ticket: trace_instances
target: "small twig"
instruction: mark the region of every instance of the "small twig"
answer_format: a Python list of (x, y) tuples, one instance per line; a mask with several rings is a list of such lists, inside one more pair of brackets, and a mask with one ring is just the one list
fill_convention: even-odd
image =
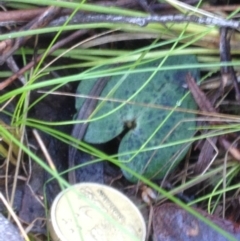
[(46, 12), (47, 8), (40, 8), (36, 9), (31, 9), (17, 10), (1, 12), (0, 19), (0, 26), (4, 26), (12, 24), (17, 24), (15, 23), (23, 22), (31, 20), (36, 17), (36, 16), (42, 14), (45, 10)]
[(33, 132), (35, 138), (41, 149), (41, 150), (45, 157), (47, 161), (49, 166), (52, 170), (53, 171), (57, 173), (57, 170), (51, 157), (41, 137), (36, 129), (35, 129), (31, 132)]
[[(141, 27), (146, 26), (150, 23), (185, 23), (183, 22), (190, 23), (188, 22), (196, 23), (202, 25), (207, 25), (221, 27), (228, 27), (233, 29), (240, 30), (240, 22), (232, 20), (227, 20), (217, 16), (212, 17), (206, 16), (200, 17), (193, 15), (183, 15), (179, 14), (173, 15), (166, 15), (162, 16), (158, 15), (153, 15), (145, 17), (133, 17), (113, 15), (93, 14), (77, 13), (69, 22), (69, 24), (88, 23), (105, 23), (103, 22), (110, 23), (126, 23), (141, 26)], [(66, 22), (66, 21), (69, 16), (63, 16), (58, 19), (51, 22), (48, 26), (57, 26), (61, 25)]]

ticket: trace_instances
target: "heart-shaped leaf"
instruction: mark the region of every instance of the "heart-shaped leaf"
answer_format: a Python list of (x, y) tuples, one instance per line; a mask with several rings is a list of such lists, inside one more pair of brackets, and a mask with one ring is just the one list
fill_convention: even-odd
[[(163, 66), (156, 72), (153, 78), (149, 78), (158, 67), (161, 62), (160, 60), (140, 65), (134, 71), (126, 71), (126, 74), (119, 76), (112, 76), (100, 96), (109, 99), (119, 100), (117, 101), (99, 101), (97, 108), (91, 118), (102, 117), (97, 120), (90, 122), (84, 140), (90, 143), (104, 143), (112, 139), (121, 133), (127, 126), (132, 128), (122, 139), (119, 148), (119, 160), (132, 170), (150, 179), (162, 178), (168, 170), (172, 170), (182, 159), (186, 153), (188, 149), (185, 144), (174, 145), (162, 148), (161, 145), (188, 139), (194, 135), (195, 121), (181, 122), (188, 119), (193, 119), (195, 115), (184, 111), (178, 111), (174, 109), (177, 105), (182, 109), (196, 109), (196, 105), (191, 95), (186, 95), (187, 91), (183, 86), (185, 83), (185, 78), (188, 73), (198, 80), (199, 74), (197, 69), (189, 69), (189, 66), (197, 63), (195, 56), (191, 55), (169, 57), (165, 62)], [(77, 92), (81, 94), (88, 94), (93, 86), (97, 79), (83, 80), (79, 86)], [(125, 177), (129, 180), (135, 182), (137, 180), (134, 175), (123, 170)], [(80, 109), (85, 100), (79, 98), (76, 102), (76, 108)], [(144, 150), (144, 148), (151, 148), (154, 150)], [(168, 109), (160, 107), (171, 107)]]

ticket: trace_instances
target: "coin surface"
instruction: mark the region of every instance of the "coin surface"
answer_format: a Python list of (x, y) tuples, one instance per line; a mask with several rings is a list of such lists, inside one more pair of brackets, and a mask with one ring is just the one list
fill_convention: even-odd
[(146, 234), (146, 228), (144, 220), (138, 208), (124, 195), (115, 189), (105, 185), (93, 183), (80, 183), (72, 186), (59, 194), (54, 201), (50, 213), (50, 218), (48, 225), (50, 233), (54, 241), (76, 241), (80, 240), (87, 241), (118, 241), (129, 240), (144, 241)]

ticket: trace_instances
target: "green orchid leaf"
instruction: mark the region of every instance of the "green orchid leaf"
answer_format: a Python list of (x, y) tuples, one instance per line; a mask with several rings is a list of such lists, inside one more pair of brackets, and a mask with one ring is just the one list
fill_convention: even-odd
[[(135, 72), (128, 69), (124, 75), (111, 77), (101, 95), (106, 101), (101, 100), (91, 117), (92, 120), (97, 118), (99, 119), (90, 122), (84, 140), (90, 143), (104, 143), (118, 136), (127, 126), (131, 128), (121, 141), (119, 148), (119, 160), (132, 170), (150, 179), (155, 179), (162, 178), (167, 172), (171, 170), (181, 161), (188, 150), (188, 146), (184, 144), (173, 145), (168, 147), (162, 147), (161, 145), (171, 144), (183, 140), (187, 140), (193, 136), (195, 132), (194, 114), (193, 114), (182, 109), (196, 110), (196, 104), (191, 94), (187, 94), (188, 90), (184, 88), (186, 75), (189, 73), (197, 80), (199, 79), (199, 73), (197, 69), (190, 69), (189, 66), (197, 63), (196, 57), (192, 55), (190, 55), (168, 57), (163, 66), (156, 72), (153, 78), (148, 79), (158, 67), (161, 62), (161, 60), (151, 62), (136, 66)], [(81, 81), (77, 92), (81, 94), (85, 94), (89, 93), (94, 84), (98, 80), (94, 79)], [(134, 175), (123, 170), (124, 177), (133, 182), (137, 181)], [(80, 109), (85, 99), (78, 98), (76, 102), (76, 109)], [(177, 105), (182, 111), (176, 109)], [(193, 121), (185, 122), (190, 119)], [(171, 67), (166, 70), (165, 67)]]

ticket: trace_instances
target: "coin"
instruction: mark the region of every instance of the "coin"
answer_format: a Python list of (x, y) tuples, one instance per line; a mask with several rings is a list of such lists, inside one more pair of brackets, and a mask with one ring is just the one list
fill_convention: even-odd
[(48, 225), (50, 233), (54, 241), (76, 241), (80, 240), (87, 241), (120, 241), (124, 240), (128, 241), (141, 241), (145, 240), (146, 232), (146, 228), (144, 220), (138, 208), (124, 195), (115, 189), (105, 185), (93, 183), (83, 183), (74, 185), (60, 193), (54, 201), (50, 211), (50, 218)]

